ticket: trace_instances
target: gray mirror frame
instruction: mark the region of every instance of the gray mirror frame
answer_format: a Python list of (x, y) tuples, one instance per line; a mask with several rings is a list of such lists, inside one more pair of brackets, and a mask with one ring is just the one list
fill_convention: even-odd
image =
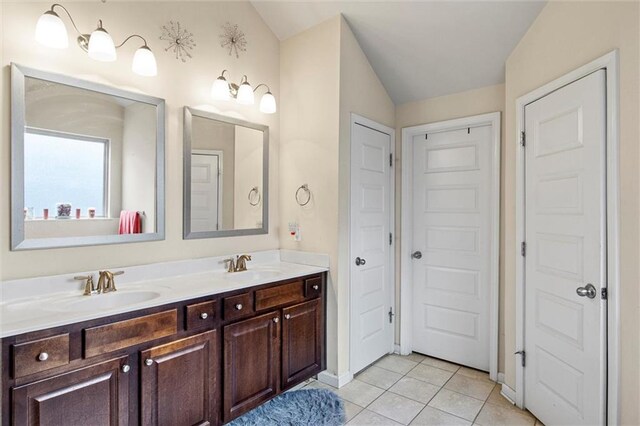
[[(269, 126), (258, 124), (239, 119), (226, 116), (185, 106), (184, 111), (183, 132), (184, 136), (183, 147), (183, 174), (184, 178), (183, 185), (183, 239), (219, 238), (224, 237), (268, 234), (269, 184)], [(193, 116), (220, 121), (254, 129), (263, 132), (263, 173), (262, 204), (263, 224), (262, 228), (191, 232), (191, 172), (192, 120)]]
[[(11, 251), (103, 245), (165, 240), (165, 100), (147, 95), (135, 93), (105, 85), (64, 75), (31, 68), (11, 63)], [(128, 99), (155, 106), (157, 114), (156, 141), (156, 232), (142, 234), (49, 238), (25, 240), (24, 219), (24, 173), (25, 81), (26, 77), (39, 79)]]

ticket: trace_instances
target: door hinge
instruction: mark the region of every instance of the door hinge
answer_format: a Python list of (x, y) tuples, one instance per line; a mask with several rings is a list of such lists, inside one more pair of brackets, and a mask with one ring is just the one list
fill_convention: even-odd
[(392, 233), (389, 233), (389, 245), (392, 245), (393, 239)]
[(395, 315), (392, 310), (392, 308), (391, 306), (388, 313), (389, 317), (389, 323), (392, 323), (393, 319), (394, 314)]
[(393, 165), (393, 154), (389, 154), (389, 162), (391, 168)]
[(526, 242), (522, 242), (521, 245), (521, 254), (524, 258), (526, 255)]
[(522, 367), (525, 367), (526, 365), (526, 352), (523, 350), (513, 353), (516, 354), (516, 355), (519, 354), (521, 355), (521, 363)]
[(520, 145), (523, 147), (525, 147), (526, 143), (526, 135), (524, 131), (521, 131), (520, 136)]
[(608, 298), (608, 293), (607, 288), (601, 288), (601, 299), (603, 300), (607, 300)]

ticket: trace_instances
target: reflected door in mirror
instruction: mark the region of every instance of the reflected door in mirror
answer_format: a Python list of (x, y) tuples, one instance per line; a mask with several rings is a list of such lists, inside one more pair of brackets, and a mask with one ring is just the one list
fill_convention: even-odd
[(220, 229), (222, 216), (222, 206), (221, 191), (223, 178), (222, 171), (222, 159), (223, 155), (222, 151), (206, 150), (200, 150), (192, 153), (191, 158), (191, 226), (193, 232), (198, 232), (215, 231)]

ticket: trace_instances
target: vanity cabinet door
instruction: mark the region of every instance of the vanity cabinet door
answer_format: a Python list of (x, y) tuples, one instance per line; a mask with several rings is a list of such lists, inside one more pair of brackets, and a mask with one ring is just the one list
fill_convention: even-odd
[(322, 322), (321, 299), (314, 300), (283, 309), (282, 342), (282, 385), (283, 389), (293, 386), (313, 375), (322, 371), (322, 344), (324, 339)]
[(217, 380), (219, 368), (217, 344), (218, 330), (208, 332), (155, 347), (141, 352), (140, 360), (141, 364), (141, 425), (204, 425), (217, 424), (219, 402), (217, 388)]
[(57, 375), (12, 389), (12, 413), (14, 425), (28, 425), (105, 426), (128, 425), (129, 382), (131, 374), (127, 357), (121, 357), (84, 368)]
[(224, 390), (223, 419), (225, 423), (241, 415), (274, 396), (278, 393), (278, 383), (280, 368), (280, 311), (262, 315), (224, 327)]

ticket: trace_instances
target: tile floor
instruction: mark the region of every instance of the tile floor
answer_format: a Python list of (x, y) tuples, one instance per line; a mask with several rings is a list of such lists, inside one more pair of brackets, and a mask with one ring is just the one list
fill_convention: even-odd
[(527, 411), (523, 411), (514, 406), (500, 394), (500, 385), (490, 380), (489, 374), (415, 353), (408, 356), (388, 355), (358, 374), (353, 381), (342, 388), (337, 389), (312, 379), (304, 388), (328, 388), (336, 392), (344, 400), (347, 416), (347, 425), (429, 425), (536, 426), (543, 425)]

